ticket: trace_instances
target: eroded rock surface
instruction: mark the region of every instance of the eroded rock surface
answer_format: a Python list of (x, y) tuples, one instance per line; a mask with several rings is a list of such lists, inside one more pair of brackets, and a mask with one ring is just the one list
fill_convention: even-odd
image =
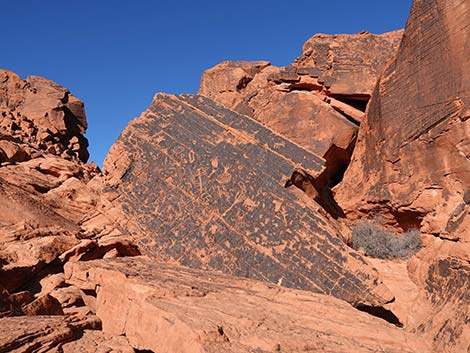
[[(0, 120), (0, 299), (0, 317), (15, 315), (64, 315), (64, 310), (79, 304), (77, 293), (74, 289), (52, 281), (46, 291), (43, 285), (45, 278), (61, 274), (63, 264), (68, 261), (88, 260), (105, 257), (131, 256), (141, 254), (130, 239), (129, 234), (116, 220), (125, 223), (125, 217), (114, 209), (101, 191), (102, 187), (99, 169), (93, 163), (85, 164), (87, 153), (83, 135), (87, 125), (82, 102), (72, 96), (68, 90), (46, 79), (33, 77), (23, 80), (10, 71), (0, 70), (0, 109), (2, 113)], [(83, 142), (74, 147), (70, 144), (75, 138)]]
[(84, 320), (78, 320), (72, 317), (66, 318), (55, 316), (25, 316), (21, 317), (0, 318), (0, 352), (22, 353), (27, 352), (43, 353), (50, 352), (61, 352), (62, 345), (80, 338), (86, 329), (93, 329), (93, 325), (90, 321)]
[(470, 246), (466, 244), (461, 244), (428, 237), (426, 249), (409, 262), (408, 266), (411, 277), (420, 289), (419, 296), (415, 302), (414, 319), (414, 332), (427, 336), (429, 341), (433, 341), (433, 349), (437, 352), (465, 352), (470, 350), (470, 306), (468, 305), (470, 298)]
[(395, 53), (403, 36), (403, 31), (399, 30), (378, 35), (367, 32), (362, 32), (354, 35), (342, 34), (337, 35), (317, 34), (305, 42), (302, 49), (302, 55), (295, 61), (294, 65), (305, 70), (315, 68), (319, 77), (325, 82), (330, 95), (343, 99), (347, 99), (351, 101), (369, 98), (376, 84), (377, 79), (381, 74), (386, 64)]
[(344, 245), (334, 221), (323, 215), (320, 207), (301, 193), (283, 187), (296, 167), (313, 174), (322, 172), (323, 163), (322, 159), (266, 128), (254, 120), (226, 109), (205, 98), (197, 96), (174, 96), (158, 94), (146, 112), (129, 124), (113, 146), (105, 162), (105, 167), (110, 188), (120, 195), (115, 202), (140, 228), (142, 235), (139, 241), (149, 254), (157, 259), (196, 268), (216, 269), (232, 275), (247, 277), (332, 295), (354, 304), (363, 303), (380, 306), (392, 299), (374, 271), (360, 255)]
[(396, 53), (403, 31), (396, 31), (377, 36), (366, 32), (354, 35), (315, 35), (304, 44), (303, 53), (293, 64), (283, 68), (275, 67), (264, 61), (260, 62), (224, 62), (208, 70), (202, 75), (199, 94), (212, 99), (231, 109), (254, 118), (283, 136), (288, 138), (312, 152), (325, 158), (327, 167), (321, 177), (310, 181), (317, 194), (316, 200), (329, 212), (336, 217), (343, 216), (334, 202), (330, 189), (340, 182), (349, 163), (355, 143), (359, 125), (363, 118), (367, 103), (376, 81), (388, 60)]
[(430, 334), (434, 342), (434, 350), (442, 352), (464, 352), (470, 350), (468, 299), (469, 288), (468, 247), (470, 240), (470, 77), (468, 49), (468, 38), (470, 31), (470, 9), (467, 1), (457, 0), (415, 0), (398, 54), (386, 69), (376, 87), (365, 119), (362, 124), (353, 160), (337, 193), (337, 199), (350, 218), (373, 217), (399, 229), (419, 229), (425, 233), (445, 240), (426, 241), (424, 250), (410, 263), (410, 271), (421, 292), (418, 307), (423, 310), (416, 330)]
[(424, 340), (405, 332), (383, 321), (356, 310), (346, 303), (331, 297), (281, 287), (251, 280), (238, 279), (215, 272), (203, 271), (157, 263), (151, 259), (137, 257), (110, 260), (70, 263), (66, 266), (66, 280), (86, 291), (97, 289), (97, 314), (103, 322), (103, 330), (114, 335), (125, 334), (133, 347), (141, 350), (148, 349), (159, 353), (214, 352), (378, 352), (430, 352)]
[[(76, 98), (65, 88), (47, 79), (36, 76), (30, 76), (24, 80), (14, 73), (7, 70), (0, 70), (0, 162), (11, 161), (19, 162), (31, 157), (31, 148), (39, 150), (68, 159), (77, 159), (86, 163), (89, 155), (87, 150), (88, 142), (84, 136), (87, 124), (83, 102)], [(11, 144), (21, 140), (22, 146)]]
[(13, 352), (17, 353), (24, 352), (48, 352), (62, 343), (72, 338), (74, 334), (73, 328), (61, 318), (57, 317), (38, 316), (34, 317), (16, 317), (0, 319), (1, 330), (0, 331), (0, 352)]
[(391, 219), (404, 228), (416, 227), (426, 232), (468, 241), (468, 217), (470, 197), (468, 186), (470, 182), (470, 159), (468, 151), (470, 120), (470, 81), (465, 78), (470, 74), (468, 68), (470, 61), (465, 46), (470, 14), (464, 2), (456, 0), (448, 2), (434, 1), (429, 2), (415, 1), (405, 33), (404, 39), (396, 58), (387, 68), (380, 80), (371, 102), (367, 118), (363, 124), (352, 163), (338, 192), (338, 197), (346, 211), (355, 214), (366, 214), (372, 211), (388, 214)]
[(60, 347), (63, 353), (105, 353), (135, 353), (135, 350), (130, 346), (128, 341), (125, 336), (110, 335), (96, 330), (85, 330), (83, 334), (79, 339), (65, 343)]

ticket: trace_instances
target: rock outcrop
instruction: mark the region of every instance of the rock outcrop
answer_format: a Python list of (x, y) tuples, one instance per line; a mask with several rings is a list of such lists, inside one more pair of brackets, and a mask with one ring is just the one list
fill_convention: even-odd
[(384, 321), (356, 310), (344, 302), (331, 297), (286, 288), (256, 281), (230, 277), (218, 273), (160, 264), (150, 259), (134, 257), (121, 259), (71, 263), (65, 266), (66, 280), (84, 290), (94, 291), (97, 287), (97, 314), (102, 321), (104, 332), (116, 335), (126, 335), (133, 348), (162, 353), (223, 352), (393, 352), (430, 352), (428, 344), (419, 338), (403, 331)]
[(86, 163), (89, 155), (87, 150), (88, 140), (83, 136), (87, 128), (87, 124), (83, 102), (76, 98), (65, 88), (53, 82), (38, 76), (30, 76), (24, 80), (14, 73), (6, 70), (0, 70), (0, 162), (21, 162), (39, 153), (33, 149), (68, 159), (77, 159)]
[(316, 35), (304, 44), (302, 55), (291, 65), (281, 68), (271, 66), (269, 62), (224, 62), (208, 70), (202, 75), (199, 94), (212, 99), (231, 109), (254, 118), (283, 136), (299, 144), (310, 151), (325, 158), (327, 165), (325, 172), (315, 180), (308, 178), (318, 194), (317, 201), (329, 212), (337, 217), (342, 215), (332, 200), (331, 188), (341, 181), (343, 174), (349, 163), (356, 139), (359, 124), (363, 118), (367, 103), (376, 81), (386, 63), (395, 54), (402, 35), (402, 30), (380, 35), (362, 33), (354, 35)]
[(13, 352), (17, 353), (24, 352), (47, 352), (70, 339), (74, 337), (74, 330), (72, 326), (59, 317), (38, 316), (36, 317), (20, 317), (4, 318), (0, 319), (0, 324), (2, 328), (0, 331), (0, 352)]
[[(470, 26), (470, 8), (464, 0), (415, 0), (406, 30), (375, 35), (365, 32), (355, 35), (316, 35), (305, 43), (302, 55), (287, 67), (277, 68), (266, 62), (225, 62), (203, 73), (199, 95), (156, 95), (150, 107), (121, 133), (106, 159), (103, 173), (88, 159), (84, 105), (64, 87), (34, 75), (24, 80), (10, 71), (0, 69), (0, 352), (190, 352), (470, 352), (470, 76), (467, 40)], [(366, 234), (384, 230), (385, 237), (395, 235), (383, 228), (405, 231), (420, 229), (423, 249), (409, 259), (391, 260), (367, 259), (363, 251), (351, 249), (351, 222), (365, 217), (383, 223)], [(344, 178), (354, 150), (354, 158)]]
[(470, 59), (461, 43), (465, 43), (470, 21), (470, 13), (462, 1), (433, 2), (415, 1), (402, 44), (395, 60), (387, 67), (375, 90), (366, 119), (363, 124), (352, 162), (344, 181), (338, 191), (338, 198), (349, 213), (361, 215), (373, 212), (387, 215), (390, 220), (405, 229), (416, 227), (427, 233), (469, 242), (468, 217), (470, 198), (470, 155), (468, 150), (470, 121), (470, 82), (467, 78)]
[[(101, 336), (99, 320), (93, 314), (92, 303), (83, 291), (64, 282), (63, 265), (71, 261), (85, 261), (100, 258), (140, 255), (140, 251), (128, 237), (128, 232), (119, 226), (119, 221), (125, 224), (125, 217), (116, 211), (101, 191), (100, 171), (93, 163), (84, 164), (88, 156), (86, 139), (82, 136), (86, 128), (86, 120), (82, 102), (72, 96), (68, 90), (48, 80), (37, 77), (30, 77), (24, 81), (12, 72), (1, 70), (0, 75), (0, 109), (2, 113), (0, 120), (0, 319), (0, 352), (41, 352), (52, 351), (59, 348), (71, 352), (84, 345), (91, 347), (89, 336), (112, 348), (123, 339)], [(86, 329), (95, 330), (80, 339)]]
[(315, 68), (328, 90), (328, 94), (339, 99), (344, 99), (351, 103), (358, 105), (361, 100), (367, 101), (375, 87), (377, 79), (382, 73), (384, 67), (395, 53), (402, 38), (403, 31), (400, 30), (377, 35), (365, 31), (354, 35), (341, 34), (337, 35), (316, 34), (304, 43), (302, 50), (302, 54), (293, 65), (303, 70)]
[(360, 304), (380, 306), (393, 299), (380, 281), (374, 269), (357, 253), (342, 242), (339, 224), (327, 217), (319, 206), (302, 193), (284, 186), (297, 167), (313, 175), (321, 173), (323, 166), (322, 159), (266, 128), (255, 120), (226, 109), (206, 98), (197, 96), (174, 96), (158, 94), (148, 110), (128, 125), (111, 149), (104, 165), (110, 188), (120, 195), (115, 204), (139, 226), (142, 234), (138, 241), (148, 254), (160, 260), (201, 269), (215, 269), (233, 275), (257, 279), (335, 296), (356, 305)]
[[(282, 92), (279, 98), (296, 91), (315, 93), (323, 99), (327, 96), (345, 101), (325, 100), (336, 110), (341, 111), (355, 120), (360, 120), (363, 111), (379, 77), (388, 61), (392, 58), (399, 46), (404, 31), (400, 30), (379, 35), (364, 32), (353, 35), (332, 35), (318, 34), (309, 39), (303, 46), (302, 55), (295, 60), (293, 64), (283, 68), (275, 67), (266, 61), (252, 62), (240, 61), (236, 62), (226, 61), (204, 72), (198, 94), (211, 98), (227, 107), (248, 115), (262, 118), (268, 123), (272, 120), (284, 120), (286, 125), (298, 123), (309, 115), (301, 115), (297, 117), (298, 122), (281, 115), (265, 117), (258, 110), (269, 104), (276, 106), (277, 102), (256, 97), (259, 95), (266, 96), (265, 90)], [(316, 134), (312, 138), (317, 139)]]
[(409, 262), (410, 274), (422, 291), (417, 306), (421, 312), (416, 323), (416, 330), (430, 335), (434, 340), (434, 350), (442, 352), (465, 352), (470, 345), (470, 318), (468, 308), (469, 279), (470, 207), (470, 59), (467, 46), (470, 26), (470, 9), (466, 1), (458, 0), (415, 0), (400, 48), (394, 60), (387, 66), (376, 87), (365, 118), (362, 124), (352, 162), (337, 192), (337, 199), (350, 218), (374, 217), (389, 225), (402, 230), (419, 229), (427, 235), (424, 250)]

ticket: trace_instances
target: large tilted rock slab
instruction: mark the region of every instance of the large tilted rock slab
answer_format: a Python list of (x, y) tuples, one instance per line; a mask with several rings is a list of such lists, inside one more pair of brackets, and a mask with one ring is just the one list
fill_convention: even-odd
[(359, 255), (341, 241), (336, 223), (323, 216), (318, 205), (301, 193), (284, 186), (294, 170), (301, 168), (313, 175), (320, 172), (323, 166), (321, 159), (249, 118), (228, 110), (206, 98), (195, 96), (174, 96), (158, 94), (148, 110), (128, 125), (111, 149), (104, 166), (110, 185), (109, 189), (119, 195), (114, 201), (140, 230), (139, 241), (149, 254), (162, 261), (174, 262), (195, 268), (216, 269), (232, 275), (247, 277), (332, 295), (354, 304), (363, 303), (381, 305), (393, 298), (382, 284), (375, 270)]
[(104, 332), (116, 335), (125, 335), (135, 349), (148, 349), (158, 353), (233, 352), (369, 352), (430, 352), (427, 344), (420, 338), (407, 333), (384, 321), (356, 310), (341, 300), (317, 294), (285, 288), (256, 281), (233, 278), (218, 273), (160, 264), (151, 259), (139, 257), (71, 263), (66, 265), (65, 271), (67, 281), (85, 290), (97, 290), (97, 314), (102, 321)]
[[(416, 228), (427, 234), (424, 250), (409, 265), (410, 273), (420, 288), (419, 302), (415, 306), (420, 312), (416, 319), (416, 330), (431, 335), (436, 352), (464, 352), (470, 349), (468, 298), (469, 288), (470, 199), (470, 57), (468, 53), (468, 38), (470, 34), (470, 8), (467, 0), (415, 0), (398, 54), (381, 77), (371, 100), (366, 118), (363, 122), (353, 160), (337, 193), (337, 199), (351, 218), (370, 216), (396, 227), (406, 229)], [(444, 239), (431, 241), (432, 236)]]

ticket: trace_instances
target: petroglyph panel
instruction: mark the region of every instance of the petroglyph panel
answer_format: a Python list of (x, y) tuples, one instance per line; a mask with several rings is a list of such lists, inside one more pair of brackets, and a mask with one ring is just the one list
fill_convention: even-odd
[(117, 175), (122, 177), (114, 183), (120, 195), (117, 201), (142, 231), (141, 242), (149, 254), (160, 260), (179, 263), (190, 267), (215, 269), (230, 274), (333, 295), (353, 303), (365, 302), (379, 304), (391, 299), (386, 289), (377, 278), (376, 271), (358, 258), (347, 255), (350, 251), (340, 240), (334, 225), (319, 212), (316, 203), (283, 186), (296, 168), (301, 168), (314, 175), (322, 171), (324, 163), (322, 159), (270, 130), (254, 120), (226, 109), (205, 98), (194, 96), (181, 96), (157, 95), (149, 109), (125, 129), (116, 143), (105, 163), (105, 170), (111, 180)]

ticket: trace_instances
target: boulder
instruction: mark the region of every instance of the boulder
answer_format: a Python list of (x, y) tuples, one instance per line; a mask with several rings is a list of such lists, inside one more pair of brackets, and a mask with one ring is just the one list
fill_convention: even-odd
[(68, 263), (65, 267), (66, 281), (85, 290), (97, 290), (97, 315), (102, 321), (104, 333), (115, 335), (125, 335), (132, 347), (138, 350), (148, 350), (161, 353), (210, 352), (344, 352), (430, 352), (428, 344), (421, 338), (408, 333), (380, 319), (372, 317), (355, 309), (343, 301), (330, 297), (303, 291), (295, 290), (261, 282), (226, 276), (218, 272), (196, 270), (172, 265), (166, 265), (144, 257), (127, 258)]
[(43, 296), (24, 306), (22, 309), (25, 315), (32, 316), (46, 315), (50, 316), (57, 315), (65, 315), (62, 309), (61, 304), (57, 299), (50, 295), (47, 294)]
[(200, 89), (200, 94), (205, 95), (228, 107), (233, 107), (238, 103), (240, 94), (259, 72), (272, 64), (266, 61), (253, 62), (245, 61), (225, 61), (204, 72), (201, 79)]
[(304, 195), (284, 186), (298, 167), (312, 175), (321, 173), (324, 163), (322, 159), (261, 125), (255, 120), (226, 109), (210, 100), (199, 96), (175, 96), (158, 94), (148, 110), (128, 125), (111, 149), (105, 161), (104, 170), (109, 183), (108, 188), (120, 195), (114, 202), (129, 219), (128, 224), (137, 223), (140, 234), (136, 237), (145, 253), (160, 260), (203, 269), (216, 269), (232, 275), (247, 277), (332, 295), (355, 304), (382, 305), (392, 299), (373, 268), (358, 254), (343, 243), (338, 224), (328, 218), (319, 206)]

